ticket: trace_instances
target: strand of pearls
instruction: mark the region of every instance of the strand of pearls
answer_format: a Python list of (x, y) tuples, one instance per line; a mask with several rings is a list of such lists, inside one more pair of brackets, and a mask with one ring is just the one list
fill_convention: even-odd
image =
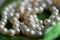
[[(22, 31), (23, 35), (29, 36), (28, 37), (36, 38), (36, 37), (39, 37), (42, 36), (44, 34), (44, 30), (46, 27), (49, 27), (53, 25), (56, 25), (56, 23), (57, 21), (60, 21), (59, 10), (55, 6), (49, 6), (47, 7), (47, 4), (45, 2), (42, 2), (38, 0), (35, 0), (35, 1), (34, 0), (30, 0), (30, 1), (24, 1), (20, 3), (12, 3), (12, 4), (10, 4), (3, 10), (3, 12), (2, 12), (2, 18), (0, 22), (0, 32), (2, 34), (11, 36), (18, 35), (20, 33), (20, 31)], [(38, 12), (43, 13), (44, 10), (47, 9), (51, 11), (51, 16), (48, 19), (46, 19), (44, 21), (43, 20), (40, 20), (37, 18), (37, 15), (36, 15)], [(9, 30), (5, 27), (5, 24), (7, 23), (7, 20), (9, 20), (12, 23), (12, 27), (13, 29), (9, 29)], [(19, 21), (19, 19), (23, 21)], [(51, 4), (51, 2), (49, 2)], [(23, 20), (22, 19), (23, 19)]]

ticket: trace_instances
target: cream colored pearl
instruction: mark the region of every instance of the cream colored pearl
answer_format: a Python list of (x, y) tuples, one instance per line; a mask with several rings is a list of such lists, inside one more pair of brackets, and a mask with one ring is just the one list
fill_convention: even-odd
[(7, 11), (4, 10), (2, 13), (3, 16), (6, 16), (7, 15)]
[(44, 9), (41, 5), (39, 8), (39, 12), (41, 13), (45, 10)]
[(15, 30), (11, 29), (8, 31), (8, 35), (10, 36), (14, 36), (16, 32)]
[(2, 16), (2, 18), (7, 19), (9, 17), (5, 16)]
[(44, 3), (42, 3), (42, 7), (45, 8), (46, 8), (46, 4)]
[(0, 24), (0, 29), (4, 28), (4, 26)]
[(42, 32), (38, 32), (39, 35), (41, 36), (43, 33)]
[(13, 7), (12, 4), (8, 5), (9, 10), (10, 9), (14, 8)]
[(7, 11), (9, 11), (9, 8), (7, 7), (4, 9)]
[(41, 20), (38, 21), (40, 22), (38, 23), (43, 24), (43, 21)]
[(6, 28), (2, 28), (1, 31), (2, 34), (7, 34), (8, 30)]
[(29, 32), (30, 30), (31, 29), (27, 28), (26, 31)]
[(52, 22), (52, 25), (55, 26), (56, 24), (56, 22)]
[(15, 13), (14, 15), (16, 19), (19, 19), (20, 16), (19, 13)]
[(4, 26), (5, 26), (5, 22), (1, 21), (0, 24)]
[(31, 30), (31, 34), (34, 35), (35, 33), (35, 31), (33, 30)]
[(2, 18), (2, 21), (6, 23), (7, 23), (7, 20)]
[(58, 17), (58, 12), (53, 12), (52, 15), (57, 15)]
[(14, 30), (16, 30), (16, 34), (19, 34), (20, 33), (20, 29), (18, 28), (16, 29)]

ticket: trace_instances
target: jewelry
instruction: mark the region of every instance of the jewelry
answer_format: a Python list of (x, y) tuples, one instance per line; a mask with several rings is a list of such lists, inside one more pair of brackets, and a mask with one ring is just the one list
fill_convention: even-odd
[[(33, 38), (41, 37), (44, 33), (45, 28), (47, 28), (53, 25), (55, 26), (57, 21), (60, 21), (59, 10), (54, 6), (48, 6), (47, 8), (47, 4), (44, 2), (42, 2), (38, 0), (39, 1), (35, 0), (36, 1), (30, 0), (31, 1), (26, 1), (28, 2), (24, 1), (20, 3), (18, 2), (19, 3), (14, 2), (14, 3), (8, 5), (5, 9), (2, 14), (2, 18), (0, 22), (0, 31), (1, 29), (0, 33), (6, 35), (12, 36), (17, 35), (21, 32), (20, 31), (24, 34), (22, 35), (27, 35), (25, 36)], [(41, 20), (38, 19), (36, 14), (39, 12), (42, 13), (45, 9), (49, 9), (47, 10), (51, 11), (51, 16), (47, 19), (43, 20), (45, 21)], [(9, 29), (9, 31), (6, 27), (5, 29), (5, 25), (7, 22), (8, 19), (13, 25), (12, 28), (14, 29)], [(37, 4), (38, 4), (38, 5), (37, 6)], [(20, 21), (19, 22), (19, 20), (20, 20)]]

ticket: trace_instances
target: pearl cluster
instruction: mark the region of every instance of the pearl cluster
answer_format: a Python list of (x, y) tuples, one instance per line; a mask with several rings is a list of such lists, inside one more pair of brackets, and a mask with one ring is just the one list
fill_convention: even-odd
[[(49, 6), (45, 3), (39, 0), (24, 0), (24, 1), (20, 3), (18, 2), (19, 3), (13, 2), (15, 3), (10, 4), (3, 10), (2, 14), (2, 18), (0, 22), (0, 33), (6, 35), (12, 36), (17, 35), (20, 33), (21, 30), (24, 36), (25, 35), (29, 37), (36, 37), (34, 38), (42, 36), (44, 32), (44, 29), (47, 27), (49, 27), (53, 25), (56, 25), (56, 22), (59, 21), (60, 21), (59, 10), (54, 6), (50, 6), (49, 8), (46, 6)], [(51, 16), (49, 18), (44, 20), (45, 21), (41, 20), (38, 19), (36, 14), (39, 12), (41, 13), (45, 10), (43, 9), (47, 9), (46, 8), (51, 11)], [(7, 22), (8, 19), (13, 25), (12, 26), (13, 29), (9, 29), (9, 31), (5, 26), (5, 25)], [(23, 18), (23, 21), (19, 21), (19, 19), (22, 20)]]

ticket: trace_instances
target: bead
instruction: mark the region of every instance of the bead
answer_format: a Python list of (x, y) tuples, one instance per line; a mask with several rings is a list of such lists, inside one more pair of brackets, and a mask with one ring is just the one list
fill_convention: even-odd
[(58, 13), (57, 12), (53, 12), (52, 15), (58, 15)]
[(39, 35), (41, 36), (43, 33), (42, 32), (38, 32)]
[(40, 22), (38, 23), (43, 24), (43, 21), (41, 20), (38, 21)]
[(20, 16), (19, 13), (15, 13), (14, 15), (16, 19), (19, 19)]
[(35, 31), (33, 30), (31, 30), (31, 34), (34, 35), (35, 33)]
[(16, 34), (19, 34), (20, 33), (20, 29), (18, 28), (16, 29), (14, 30), (16, 30)]
[(46, 4), (44, 3), (42, 3), (42, 7), (45, 8), (46, 8)]
[(0, 24), (0, 29), (4, 28), (4, 26)]
[(30, 30), (31, 29), (27, 28), (26, 31), (29, 32)]
[(2, 28), (1, 31), (2, 34), (7, 34), (8, 30), (6, 28)]
[(9, 8), (7, 7), (4, 9), (7, 11), (9, 11)]
[(44, 9), (41, 5), (39, 8), (39, 13), (41, 13), (45, 10)]
[(9, 29), (8, 34), (10, 36), (14, 36), (16, 32), (15, 30), (11, 29)]
[(0, 24), (4, 26), (5, 26), (5, 22), (1, 21)]

